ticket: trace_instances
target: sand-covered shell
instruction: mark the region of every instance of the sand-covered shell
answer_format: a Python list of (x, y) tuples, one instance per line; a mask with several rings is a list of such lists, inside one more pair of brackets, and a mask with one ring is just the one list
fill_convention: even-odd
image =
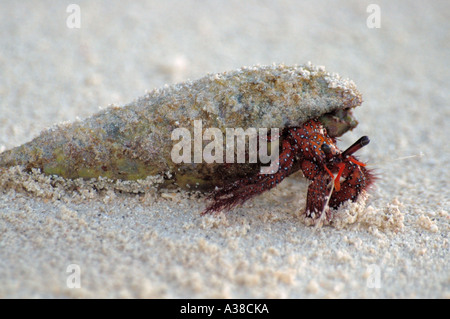
[(189, 81), (154, 90), (123, 107), (110, 107), (82, 121), (58, 125), (43, 132), (30, 142), (0, 154), (0, 167), (22, 165), (28, 170), (38, 167), (44, 174), (57, 175), (68, 179), (105, 177), (114, 180), (136, 180), (159, 175), (165, 177), (164, 185), (208, 190), (240, 177), (255, 168), (245, 164), (174, 163), (171, 158), (171, 151), (174, 145), (170, 134), (177, 128), (186, 128), (193, 131), (193, 120), (202, 120), (202, 128), (218, 128), (225, 134), (225, 128), (284, 128), (290, 126), (298, 126), (312, 118), (321, 118), (331, 135), (338, 136), (356, 125), (349, 110), (361, 104), (362, 99), (353, 82), (327, 72), (323, 68), (308, 64), (301, 66), (287, 66), (281, 65), (246, 67), (234, 71), (206, 76), (195, 81)]

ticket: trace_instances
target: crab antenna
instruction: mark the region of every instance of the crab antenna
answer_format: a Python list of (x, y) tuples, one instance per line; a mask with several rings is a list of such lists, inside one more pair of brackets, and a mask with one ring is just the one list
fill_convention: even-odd
[(351, 155), (360, 149), (368, 144), (369, 144), (370, 141), (368, 137), (366, 136), (364, 136), (359, 139), (353, 144), (349, 147), (342, 153), (342, 157), (344, 158), (347, 156)]

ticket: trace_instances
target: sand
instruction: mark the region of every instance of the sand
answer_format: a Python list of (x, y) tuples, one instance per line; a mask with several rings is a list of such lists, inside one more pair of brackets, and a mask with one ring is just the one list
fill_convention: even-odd
[(25, 175), (17, 167), (0, 173), (0, 298), (11, 298), (301, 298), (450, 298), (449, 247), (449, 181), (450, 148), (446, 139), (449, 135), (449, 19), (450, 5), (444, 0), (425, 4), (421, 1), (377, 1), (381, 11), (381, 28), (366, 27), (368, 1), (265, 2), (255, 1), (231, 1), (220, 5), (212, 1), (179, 2), (141, 1), (129, 5), (119, 1), (78, 1), (81, 11), (81, 29), (71, 29), (66, 26), (67, 4), (50, 1), (3, 1), (0, 7), (0, 151), (29, 141), (52, 124), (86, 117), (111, 104), (122, 105), (156, 87), (248, 65), (277, 63), (300, 64), (310, 61), (354, 80), (363, 95), (364, 103), (356, 112), (360, 125), (338, 141), (343, 149), (362, 135), (368, 135), (372, 142), (358, 154), (376, 171), (378, 179), (363, 203), (348, 205), (338, 212), (333, 224), (317, 228), (307, 225), (302, 215), (307, 185), (297, 174), (275, 189), (226, 214), (201, 217), (200, 213), (206, 206), (205, 197), (175, 191), (136, 193), (111, 189), (100, 191), (88, 183), (78, 183), (75, 191), (51, 188), (46, 177), (37, 173)]

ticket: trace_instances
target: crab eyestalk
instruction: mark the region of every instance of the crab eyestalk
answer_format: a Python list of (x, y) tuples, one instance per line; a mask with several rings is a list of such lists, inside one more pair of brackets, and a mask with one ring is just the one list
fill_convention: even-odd
[(362, 137), (349, 147), (342, 153), (342, 158), (346, 158), (346, 157), (351, 155), (363, 147), (369, 144), (370, 140), (367, 136), (362, 136)]

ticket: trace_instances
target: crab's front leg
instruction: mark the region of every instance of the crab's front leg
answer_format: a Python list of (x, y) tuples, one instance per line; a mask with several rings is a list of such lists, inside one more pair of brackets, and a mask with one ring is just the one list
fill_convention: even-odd
[(371, 172), (365, 168), (365, 164), (362, 163), (356, 160), (353, 156), (349, 156), (349, 157), (344, 163), (345, 167), (342, 173), (342, 181), (340, 181), (340, 185), (339, 189), (334, 191), (330, 199), (329, 206), (335, 208), (339, 207), (339, 205), (348, 200), (356, 201), (360, 193), (372, 184), (374, 178)]
[(202, 214), (206, 214), (220, 211), (225, 209), (227, 210), (245, 202), (249, 199), (266, 191), (276, 186), (288, 176), (296, 171), (294, 167), (294, 158), (293, 149), (289, 141), (286, 138), (282, 143), (281, 152), (279, 158), (271, 164), (272, 171), (268, 174), (263, 174), (259, 173), (250, 177), (243, 179), (237, 181), (213, 192), (210, 197), (213, 202)]
[(331, 180), (331, 176), (318, 164), (312, 161), (304, 160), (301, 166), (303, 174), (307, 179), (312, 180), (308, 188), (306, 208), (305, 212), (307, 217), (316, 218), (323, 212), (329, 191), (328, 186)]

